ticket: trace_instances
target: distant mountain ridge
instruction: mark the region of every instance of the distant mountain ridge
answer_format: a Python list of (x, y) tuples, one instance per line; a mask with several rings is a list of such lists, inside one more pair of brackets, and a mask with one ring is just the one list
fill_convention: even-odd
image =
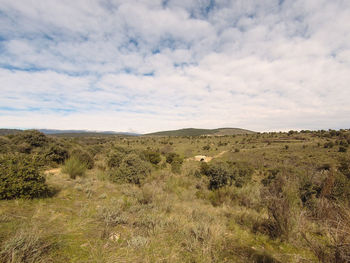
[[(47, 135), (80, 135), (78, 134), (87, 135), (118, 135), (135, 136), (139, 136), (140, 134), (128, 132), (124, 132), (106, 131), (100, 131), (80, 130), (68, 130), (48, 129), (35, 129)], [(0, 135), (7, 135), (19, 133), (24, 131), (25, 130), (17, 129), (0, 129)]]
[(256, 133), (256, 132), (244, 129), (238, 128), (227, 128), (207, 129), (187, 128), (183, 128), (185, 129), (173, 130), (156, 132), (152, 133), (144, 134), (146, 136), (201, 136), (206, 135), (217, 136), (230, 135), (251, 134)]
[[(128, 132), (102, 131), (80, 130), (69, 130), (47, 129), (36, 129), (39, 131), (47, 135), (68, 136), (76, 137), (79, 136), (98, 136), (107, 135), (136, 136), (198, 136), (208, 135), (215, 136), (234, 135), (247, 134), (252, 134), (256, 132), (239, 128), (228, 128), (206, 129), (188, 128), (184, 128), (184, 129), (164, 131), (154, 132), (155, 133), (140, 134)], [(7, 135), (19, 133), (25, 131), (20, 129), (0, 129), (0, 135)]]
[(79, 133), (86, 134), (84, 133), (91, 134), (97, 134), (116, 135), (126, 135), (135, 136), (140, 135), (140, 134), (128, 132), (124, 132), (106, 131), (101, 131), (83, 130), (65, 130), (47, 129), (37, 129), (41, 132), (45, 134), (75, 134)]

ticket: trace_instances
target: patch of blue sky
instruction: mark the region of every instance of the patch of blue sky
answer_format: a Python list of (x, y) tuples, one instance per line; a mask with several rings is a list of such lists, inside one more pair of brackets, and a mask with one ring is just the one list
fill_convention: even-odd
[(143, 109), (137, 110), (139, 109), (124, 108), (126, 109), (120, 109), (116, 111), (118, 111), (130, 113), (133, 113), (145, 115), (160, 115), (159, 112)]
[(6, 69), (12, 71), (22, 71), (31, 72), (46, 71), (47, 69), (39, 67), (32, 65), (29, 66), (29, 65), (25, 67), (21, 67), (7, 64), (0, 64), (0, 68)]
[(80, 112), (76, 109), (70, 108), (49, 108), (48, 110), (52, 112), (59, 113), (73, 113)]
[(11, 112), (38, 112), (42, 110), (42, 108), (36, 107), (21, 108), (9, 107), (0, 107), (0, 111)]
[(142, 75), (148, 77), (152, 77), (156, 74), (155, 73), (153, 70), (152, 72), (145, 73)]
[(210, 12), (215, 8), (215, 0), (210, 0), (208, 5), (206, 6), (205, 7), (203, 11), (204, 11), (203, 14), (204, 15), (207, 17)]
[(180, 39), (177, 39), (170, 35), (171, 34), (166, 34), (159, 42), (157, 47), (155, 49), (161, 50), (164, 49), (169, 49), (173, 51), (177, 49), (190, 49), (192, 45), (192, 43), (184, 41)]
[(182, 62), (180, 63), (173, 63), (173, 66), (176, 68), (183, 68), (181, 69), (191, 66), (198, 66), (198, 62)]
[(151, 50), (152, 55), (153, 54), (159, 54), (160, 52), (160, 48), (158, 47)]
[(169, 2), (171, 1), (169, 0), (162, 0), (162, 7), (165, 8), (167, 7)]

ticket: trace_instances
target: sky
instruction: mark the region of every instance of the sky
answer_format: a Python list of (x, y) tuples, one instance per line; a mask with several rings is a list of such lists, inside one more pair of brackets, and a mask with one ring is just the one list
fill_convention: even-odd
[(105, 130), (137, 132), (141, 133), (191, 127), (204, 128), (237, 127), (258, 131), (279, 131), (307, 129), (312, 130), (350, 128), (350, 0), (342, 0), (162, 0), (0, 0), (0, 128), (37, 128)]

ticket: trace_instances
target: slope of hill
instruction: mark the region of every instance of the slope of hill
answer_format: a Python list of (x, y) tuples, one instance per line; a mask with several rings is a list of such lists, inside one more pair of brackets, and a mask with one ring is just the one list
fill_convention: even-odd
[(92, 136), (111, 135), (117, 135), (134, 136), (138, 136), (139, 134), (127, 132), (104, 131), (100, 131), (80, 130), (65, 130), (45, 129), (39, 129), (39, 131), (44, 133), (45, 134), (52, 135), (67, 136), (71, 137), (84, 136)]
[(22, 130), (16, 129), (0, 129), (0, 135), (10, 135), (15, 134), (21, 132), (22, 132)]
[[(37, 130), (47, 135), (62, 136), (70, 137), (89, 136), (107, 136), (111, 135), (132, 136), (139, 136), (140, 134), (133, 133), (129, 132), (125, 132), (105, 131), (99, 131), (79, 130), (67, 130), (47, 129), (39, 129)], [(21, 132), (25, 131), (24, 130), (18, 129), (7, 129), (3, 128), (5, 129), (0, 129), (0, 135), (8, 135), (15, 134)]]
[(248, 130), (237, 128), (228, 128), (208, 129), (207, 129), (185, 128), (185, 129), (174, 130), (157, 132), (153, 133), (145, 134), (143, 135), (150, 136), (193, 136), (210, 135), (215, 136), (230, 135), (247, 134), (251, 134), (255, 133), (255, 132)]

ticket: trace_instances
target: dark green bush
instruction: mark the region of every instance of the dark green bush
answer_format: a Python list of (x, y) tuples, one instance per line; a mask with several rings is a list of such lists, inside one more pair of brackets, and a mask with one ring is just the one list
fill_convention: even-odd
[(172, 172), (176, 173), (180, 173), (181, 171), (181, 167), (183, 163), (183, 158), (178, 154), (173, 152), (166, 154), (166, 162), (171, 164), (171, 168)]
[(62, 164), (68, 157), (68, 151), (63, 147), (59, 145), (55, 144), (53, 144), (46, 150), (45, 155), (45, 159), (50, 162), (53, 162), (57, 164)]
[(110, 172), (111, 179), (116, 182), (125, 182), (130, 183), (139, 184), (150, 174), (151, 170), (151, 165), (147, 162), (143, 161), (139, 156), (133, 153), (132, 153), (125, 156), (119, 166), (119, 168), (112, 169)]
[(23, 142), (16, 145), (16, 150), (20, 153), (24, 153), (28, 154), (32, 151), (32, 147), (29, 143), (25, 142)]
[(232, 185), (233, 179), (234, 176), (233, 171), (228, 164), (229, 163), (223, 162), (218, 162), (208, 165), (207, 167), (203, 166), (202, 167), (202, 171), (204, 171), (206, 176), (208, 176), (210, 180), (209, 183), (209, 189), (213, 190), (214, 189), (218, 189), (224, 186), (228, 185)]
[(333, 142), (327, 142), (324, 144), (324, 148), (333, 148), (334, 144)]
[(261, 181), (261, 182), (264, 186), (268, 186), (274, 179), (275, 181), (277, 174), (281, 171), (277, 168), (273, 168), (275, 169), (269, 169), (266, 174), (264, 178)]
[(214, 189), (218, 189), (224, 186), (233, 184), (238, 187), (241, 187), (250, 180), (254, 170), (246, 163), (237, 163), (219, 162), (215, 162), (210, 164), (205, 165), (201, 164), (201, 170), (205, 175), (209, 177), (209, 189), (213, 190)]
[(309, 180), (305, 180), (301, 185), (299, 188), (299, 192), (300, 198), (303, 204), (307, 207), (309, 207), (313, 202), (320, 192), (321, 188), (320, 187)]
[(92, 156), (86, 151), (80, 148), (77, 148), (73, 149), (70, 155), (72, 157), (73, 157), (77, 158), (80, 162), (85, 164), (86, 168), (91, 169), (92, 169), (94, 165), (94, 161)]
[(161, 161), (161, 157), (159, 152), (151, 150), (146, 150), (142, 152), (142, 157), (143, 155), (144, 159), (155, 165), (156, 165)]
[(3, 153), (7, 153), (9, 150), (9, 146), (10, 142), (8, 138), (1, 136), (0, 137), (0, 154)]
[(344, 174), (336, 172), (334, 176), (334, 183), (330, 193), (328, 197), (333, 200), (339, 201), (342, 202), (349, 202), (350, 204), (350, 181)]
[(338, 170), (342, 173), (350, 180), (350, 158), (344, 158), (344, 157), (340, 159), (340, 164)]
[(45, 179), (40, 173), (37, 166), (34, 163), (32, 158), (23, 154), (9, 154), (7, 155), (0, 156), (0, 199), (28, 198), (31, 198), (47, 196), (49, 192), (48, 187), (45, 182)]
[(341, 152), (346, 152), (347, 150), (347, 148), (343, 146), (340, 146), (338, 151)]
[(211, 147), (209, 146), (211, 145), (206, 145), (202, 147), (203, 150), (208, 151), (209, 151)]
[(113, 151), (109, 153), (107, 157), (107, 166), (110, 168), (115, 168), (119, 167), (122, 162), (123, 158), (125, 157), (125, 153), (123, 153), (119, 151)]
[(171, 153), (167, 153), (166, 156), (166, 162), (170, 164), (171, 164), (176, 156), (180, 156), (179, 155), (173, 152), (169, 152)]
[(27, 130), (25, 131), (24, 131), (15, 135), (14, 135), (13, 139), (12, 139), (14, 143), (18, 144), (25, 143), (29, 144), (32, 147), (41, 147), (47, 145), (47, 144), (49, 141), (46, 135), (36, 130)]

